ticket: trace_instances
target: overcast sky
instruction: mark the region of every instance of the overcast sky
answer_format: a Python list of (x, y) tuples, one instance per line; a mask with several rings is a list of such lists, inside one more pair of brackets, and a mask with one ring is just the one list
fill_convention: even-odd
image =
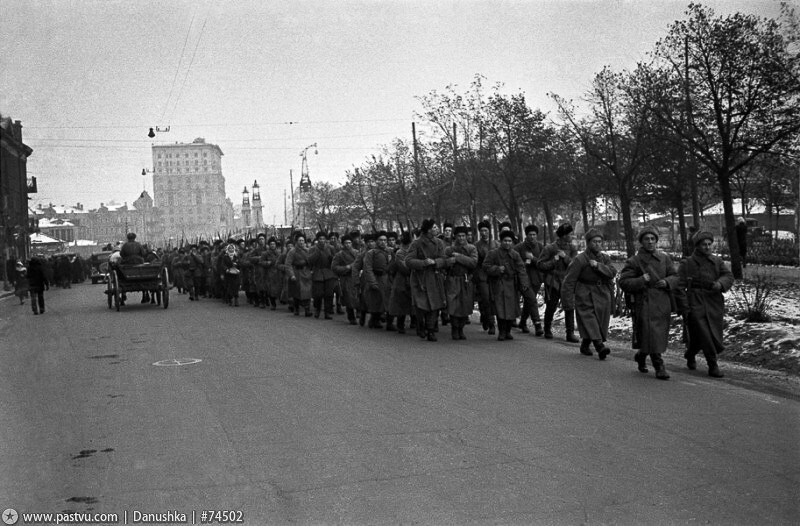
[[(606, 65), (621, 71), (644, 59), (674, 20), (683, 18), (688, 2), (658, 1), (489, 1), (268, 1), (175, 1), (1, 0), (0, 5), (0, 113), (23, 122), (24, 141), (35, 150), (28, 162), (29, 174), (38, 177), (39, 193), (31, 203), (84, 204), (91, 209), (110, 201), (132, 203), (145, 185), (152, 196), (152, 179), (141, 177), (142, 167), (152, 168), (151, 143), (189, 142), (200, 136), (222, 148), (226, 193), (238, 205), (243, 187), (259, 180), (266, 222), (281, 222), (291, 169), (297, 185), (301, 164), (300, 151), (317, 142), (318, 154), (309, 156), (310, 180), (342, 184), (346, 170), (358, 165), (396, 137), (410, 138), (414, 113), (421, 109), (416, 98), (455, 83), (464, 92), (477, 73), (487, 76), (487, 84), (504, 83), (506, 93), (524, 91), (531, 107), (554, 113), (554, 107), (545, 94), (552, 92), (577, 100), (585, 93), (594, 74)], [(734, 11), (777, 17), (778, 1), (704, 1), (719, 14)], [(147, 138), (148, 129), (169, 126), (171, 131)]]

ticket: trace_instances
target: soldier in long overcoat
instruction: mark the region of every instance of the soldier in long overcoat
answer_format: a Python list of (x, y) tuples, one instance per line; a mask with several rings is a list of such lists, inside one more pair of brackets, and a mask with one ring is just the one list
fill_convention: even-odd
[(498, 326), (498, 340), (501, 341), (514, 339), (510, 332), (512, 325), (520, 313), (520, 296), (529, 288), (529, 283), (523, 260), (513, 247), (516, 240), (513, 232), (507, 230), (500, 233), (500, 247), (489, 252), (483, 264), (483, 268), (489, 277), (489, 285)]
[(30, 291), (32, 312), (35, 314), (45, 314), (44, 290), (48, 290), (50, 283), (44, 272), (43, 262), (40, 257), (34, 256), (29, 263), (25, 277), (27, 284), (27, 289)]
[(241, 275), (240, 273), (241, 288), (245, 293), (248, 304), (253, 304), (255, 300), (254, 275), (254, 265), (249, 255), (257, 243), (256, 239), (251, 239), (247, 241), (243, 239), (238, 241)]
[(429, 341), (437, 341), (435, 330), (439, 310), (446, 307), (446, 296), (444, 284), (444, 271), (446, 267), (446, 260), (444, 255), (445, 243), (437, 237), (439, 230), (437, 222), (433, 219), (427, 219), (422, 222), (420, 229), (420, 237), (411, 244), (406, 259), (406, 264), (411, 271), (410, 282), (413, 302), (417, 310), (417, 334)]
[(524, 262), (530, 285), (523, 296), (523, 308), (519, 323), (519, 327), (524, 334), (530, 332), (527, 326), (527, 321), (530, 317), (534, 323), (536, 337), (544, 335), (539, 312), (537, 296), (542, 285), (542, 277), (537, 265), (538, 260), (541, 256), (544, 249), (543, 244), (538, 241), (539, 228), (533, 224), (525, 226), (525, 240), (513, 247), (520, 255)]
[(650, 356), (657, 378), (665, 380), (669, 379), (661, 354), (666, 351), (667, 347), (670, 320), (673, 304), (670, 292), (678, 287), (678, 279), (673, 262), (669, 255), (657, 249), (658, 232), (650, 226), (640, 230), (638, 238), (641, 246), (637, 254), (627, 260), (620, 274), (619, 285), (623, 291), (633, 295), (633, 310), (634, 348), (638, 350), (635, 357), (640, 372), (648, 372), (645, 359)]
[(266, 251), (266, 234), (260, 232), (256, 238), (256, 243), (251, 247), (246, 256), (252, 269), (253, 306), (260, 308), (265, 309), (268, 302), (267, 292), (268, 288), (267, 279), (267, 269), (262, 263), (263, 256)]
[(454, 238), (453, 243), (445, 248), (445, 257), (447, 261), (448, 269), (446, 281), (447, 310), (450, 317), (452, 339), (466, 339), (464, 332), (464, 327), (468, 318), (474, 310), (474, 286), (472, 275), (477, 266), (478, 256), (476, 248), (467, 242), (467, 234), (469, 229), (465, 226), (454, 227)]
[(339, 285), (341, 293), (341, 299), (346, 311), (348, 322), (352, 325), (356, 325), (355, 311), (357, 307), (357, 295), (354, 284), (352, 272), (352, 267), (358, 253), (353, 247), (352, 241), (349, 235), (344, 235), (341, 239), (341, 249), (335, 254), (331, 265), (332, 269), (339, 279)]
[(409, 278), (410, 274), (410, 270), (406, 264), (406, 259), (411, 241), (411, 232), (403, 232), (399, 238), (399, 247), (391, 261), (389, 267), (389, 275), (391, 283), (391, 289), (389, 302), (387, 310), (388, 315), (396, 317), (396, 322), (397, 332), (401, 334), (405, 334), (405, 319), (413, 313), (411, 298), (411, 291)]
[(189, 252), (185, 255), (183, 263), (184, 279), (189, 292), (189, 299), (192, 301), (199, 300), (199, 291), (201, 287), (201, 280), (203, 279), (204, 263), (202, 256), (197, 251), (197, 245), (191, 244), (189, 247)]
[(240, 263), (241, 265), (241, 255), (236, 243), (229, 243), (226, 248), (220, 259), (221, 268), (224, 276), (225, 292), (224, 298), (228, 305), (238, 307), (239, 305), (239, 291), (241, 284), (240, 278), (241, 274)]
[(561, 299), (565, 309), (575, 309), (577, 324), (581, 339), (580, 353), (586, 355), (593, 355), (590, 345), (594, 345), (600, 360), (604, 360), (611, 351), (604, 343), (607, 339), (612, 306), (614, 279), (617, 272), (608, 255), (602, 252), (603, 235), (597, 230), (592, 228), (585, 235), (587, 248), (573, 260), (569, 267), (561, 289)]
[(724, 293), (730, 290), (735, 280), (729, 268), (721, 258), (711, 253), (714, 239), (710, 232), (700, 231), (692, 238), (695, 248), (693, 254), (680, 263), (678, 271), (678, 306), (686, 321), (689, 335), (688, 349), (684, 355), (689, 369), (696, 370), (696, 355), (702, 350), (707, 363), (709, 376), (719, 378), (724, 376), (718, 366), (717, 355), (724, 350), (723, 337)]
[[(369, 328), (382, 328), (381, 317), (387, 310), (391, 286), (388, 273), (392, 255), (387, 247), (387, 232), (381, 231), (376, 234), (376, 246), (365, 253), (363, 261), (364, 297), (367, 311), (370, 315)], [(387, 316), (387, 330), (394, 331), (393, 319)]]
[[(543, 274), (545, 297), (545, 305), (544, 334), (545, 338), (552, 339), (552, 322), (560, 300), (561, 285), (565, 276), (569, 265), (577, 254), (577, 249), (572, 242), (573, 227), (567, 222), (559, 226), (556, 232), (557, 238), (555, 242), (547, 245), (537, 263), (537, 267)], [(564, 309), (565, 317), (566, 341), (576, 343), (580, 340), (574, 335), (575, 324), (574, 317), (574, 310)]]
[(335, 251), (328, 241), (326, 232), (320, 230), (315, 237), (315, 245), (308, 250), (308, 261), (312, 271), (312, 294), (315, 318), (319, 318), (324, 302), (324, 319), (332, 319), (333, 309), (333, 296), (337, 279), (336, 275), (331, 266)]
[(488, 331), (489, 336), (495, 334), (495, 320), (488, 283), (488, 277), (483, 269), (483, 263), (487, 254), (492, 250), (498, 248), (499, 244), (494, 240), (490, 238), (491, 228), (491, 224), (487, 221), (481, 221), (478, 226), (479, 234), (480, 239), (475, 244), (478, 256), (477, 267), (473, 275), (476, 288), (476, 294), (480, 315), (480, 319), (483, 330)]
[(288, 308), (290, 312), (294, 312), (294, 299), (291, 295), (291, 291), (289, 285), (289, 273), (286, 261), (289, 252), (294, 248), (294, 244), (291, 240), (287, 239), (283, 251), (280, 256), (277, 263), (281, 278), (282, 285), (279, 297), (279, 301), (284, 304), (288, 304)]
[(276, 310), (277, 306), (277, 302), (281, 292), (283, 281), (278, 265), (281, 255), (278, 246), (277, 239), (273, 236), (268, 239), (266, 248), (262, 254), (258, 265), (265, 270), (266, 295), (271, 310)]
[(287, 253), (286, 264), (286, 268), (289, 278), (289, 295), (294, 299), (294, 314), (298, 316), (301, 305), (304, 309), (306, 318), (312, 315), (310, 308), (310, 302), (312, 295), (312, 273), (308, 259), (308, 251), (306, 247), (306, 241), (305, 234), (299, 231), (294, 235), (295, 247)]
[(367, 307), (364, 294), (366, 286), (365, 281), (365, 277), (363, 273), (363, 266), (364, 258), (367, 252), (375, 247), (375, 236), (372, 234), (365, 234), (362, 238), (363, 244), (355, 260), (352, 265), (352, 278), (356, 289), (357, 305), (357, 309), (359, 312), (359, 324), (363, 327), (366, 321)]

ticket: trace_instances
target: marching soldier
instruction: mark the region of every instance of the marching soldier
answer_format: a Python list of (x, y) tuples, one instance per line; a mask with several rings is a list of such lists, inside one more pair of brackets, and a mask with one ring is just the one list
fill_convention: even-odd
[(483, 269), (483, 264), (488, 253), (498, 247), (498, 243), (494, 240), (490, 239), (491, 226), (488, 221), (481, 221), (478, 225), (480, 239), (475, 244), (478, 258), (476, 270), (473, 275), (476, 287), (476, 293), (479, 309), (482, 328), (487, 331), (489, 335), (495, 335), (495, 324), (493, 310), (488, 283), (488, 277), (486, 273)]
[(309, 265), (308, 257), (309, 255), (306, 246), (306, 238), (304, 232), (298, 231), (294, 237), (295, 247), (288, 252), (285, 265), (289, 278), (289, 295), (293, 298), (294, 304), (294, 315), (298, 316), (301, 305), (304, 309), (306, 318), (311, 316), (310, 304), (312, 288), (312, 272)]
[(332, 319), (333, 309), (333, 297), (335, 286), (337, 282), (336, 274), (331, 268), (335, 250), (328, 244), (326, 232), (321, 231), (316, 234), (316, 245), (309, 250), (308, 261), (312, 270), (312, 295), (314, 306), (314, 315), (318, 319), (324, 303), (324, 320)]
[(646, 360), (649, 355), (656, 372), (656, 378), (663, 380), (669, 379), (661, 354), (666, 351), (668, 339), (670, 317), (673, 309), (670, 291), (678, 286), (678, 280), (673, 263), (669, 255), (657, 249), (658, 233), (651, 227), (645, 227), (639, 234), (638, 239), (641, 246), (637, 254), (627, 260), (620, 274), (619, 285), (623, 291), (633, 295), (634, 348), (638, 350), (635, 357), (640, 372), (647, 373)]
[(520, 312), (519, 300), (520, 295), (528, 289), (529, 285), (528, 277), (521, 257), (513, 248), (515, 241), (515, 235), (509, 230), (502, 230), (500, 234), (500, 247), (489, 252), (483, 264), (483, 268), (489, 277), (489, 284), (498, 326), (498, 341), (513, 340), (510, 329)]
[(389, 303), (387, 310), (388, 315), (396, 318), (397, 333), (405, 334), (405, 321), (407, 316), (411, 316), (413, 312), (411, 301), (411, 292), (409, 279), (410, 271), (406, 264), (406, 259), (411, 241), (411, 236), (410, 232), (403, 232), (400, 237), (400, 245), (389, 265), (389, 275), (391, 282), (391, 289)]
[(263, 257), (267, 250), (266, 243), (266, 233), (259, 233), (256, 238), (256, 243), (247, 255), (249, 262), (252, 267), (252, 285), (254, 292), (253, 303), (255, 307), (266, 309), (268, 302), (267, 268), (264, 264)]
[[(558, 227), (556, 232), (557, 240), (546, 246), (537, 264), (538, 268), (544, 275), (544, 285), (546, 306), (544, 324), (544, 337), (552, 340), (552, 322), (560, 300), (561, 285), (569, 265), (577, 254), (577, 249), (572, 242), (573, 227), (567, 222)], [(566, 341), (576, 343), (580, 340), (574, 335), (575, 324), (574, 317), (574, 311), (564, 308), (565, 316)]]
[(435, 330), (439, 310), (446, 307), (446, 300), (443, 271), (446, 265), (444, 254), (445, 243), (437, 237), (439, 230), (437, 222), (433, 219), (425, 219), (420, 228), (420, 237), (410, 245), (406, 263), (411, 270), (410, 281), (413, 301), (417, 310), (417, 334), (429, 341), (437, 341)]
[[(362, 275), (365, 286), (364, 291), (364, 297), (367, 311), (370, 315), (369, 328), (382, 329), (381, 317), (387, 310), (387, 306), (391, 289), (388, 272), (392, 256), (387, 247), (387, 232), (381, 231), (376, 234), (376, 246), (365, 254), (363, 261), (363, 270)], [(393, 319), (388, 316), (386, 329), (390, 331), (394, 330)]]
[(613, 280), (616, 273), (607, 254), (602, 253), (603, 236), (597, 229), (591, 229), (585, 235), (587, 245), (586, 250), (575, 258), (569, 267), (561, 291), (561, 298), (564, 308), (574, 310), (577, 317), (577, 324), (581, 339), (580, 353), (586, 355), (593, 355), (590, 345), (594, 345), (600, 360), (604, 360), (611, 350), (603, 343), (607, 340), (612, 304)]
[(274, 236), (267, 239), (267, 248), (263, 253), (260, 260), (260, 266), (264, 269), (266, 284), (266, 295), (270, 306), (270, 310), (276, 310), (277, 306), (277, 302), (280, 297), (283, 281), (279, 267), (279, 262), (281, 254), (278, 248), (278, 241)]
[(689, 336), (688, 349), (684, 356), (687, 361), (687, 367), (692, 370), (696, 369), (696, 355), (702, 350), (708, 367), (708, 375), (715, 378), (724, 377), (718, 366), (717, 356), (724, 350), (723, 337), (724, 293), (730, 290), (734, 283), (734, 278), (730, 270), (721, 258), (710, 253), (715, 239), (710, 232), (700, 231), (692, 238), (695, 248), (693, 254), (681, 262), (678, 271), (678, 295), (679, 306), (687, 325)]
[(352, 269), (358, 253), (353, 247), (352, 241), (349, 235), (346, 235), (341, 238), (342, 247), (334, 256), (332, 263), (332, 269), (339, 279), (339, 285), (344, 306), (349, 324), (356, 325), (355, 311), (357, 307), (357, 294), (354, 284)]
[(539, 313), (537, 295), (541, 286), (542, 280), (541, 275), (537, 266), (537, 262), (543, 251), (543, 244), (538, 241), (538, 227), (532, 224), (525, 227), (525, 241), (513, 247), (520, 255), (524, 262), (530, 285), (523, 295), (523, 307), (519, 325), (521, 332), (526, 333), (530, 332), (527, 326), (527, 321), (530, 316), (534, 324), (536, 336), (542, 336), (544, 332), (542, 327)]
[(454, 228), (454, 239), (453, 244), (445, 248), (445, 258), (447, 259), (448, 271), (446, 282), (447, 300), (447, 309), (451, 322), (451, 339), (466, 339), (464, 332), (464, 327), (468, 318), (474, 310), (474, 285), (472, 281), (472, 274), (477, 266), (478, 257), (477, 250), (474, 246), (467, 243), (467, 235), (468, 229), (465, 225)]
[(241, 272), (240, 266), (241, 262), (241, 257), (235, 243), (229, 243), (226, 248), (224, 253), (221, 258), (221, 265), (224, 273), (225, 291), (225, 300), (228, 305), (238, 307), (239, 303), (240, 276)]

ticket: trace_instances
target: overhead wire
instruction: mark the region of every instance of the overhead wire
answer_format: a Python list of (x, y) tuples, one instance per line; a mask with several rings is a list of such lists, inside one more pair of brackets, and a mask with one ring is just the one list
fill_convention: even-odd
[(184, 55), (186, 47), (191, 31), (196, 14), (197, 10), (197, 6), (196, 6), (189, 25), (179, 60), (172, 83), (168, 97), (165, 103), (163, 112), (160, 120), (163, 121), (167, 111), (169, 107), (169, 103), (172, 97), (176, 81), (178, 77), (183, 60)]
[(174, 114), (181, 97), (187, 81), (190, 72), (195, 59), (196, 54), (206, 26), (208, 18), (208, 14), (207, 12), (202, 26), (188, 67), (180, 90), (175, 100), (172, 112)]

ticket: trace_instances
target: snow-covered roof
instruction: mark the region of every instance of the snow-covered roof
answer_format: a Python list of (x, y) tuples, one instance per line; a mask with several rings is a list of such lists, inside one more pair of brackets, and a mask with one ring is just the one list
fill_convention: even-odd
[(76, 226), (69, 221), (64, 220), (55, 218), (54, 219), (42, 218), (39, 221), (39, 228), (61, 227), (65, 227)]
[(93, 240), (88, 240), (78, 239), (69, 244), (69, 246), (100, 246), (97, 242)]
[(78, 208), (73, 206), (57, 205), (53, 205), (51, 208), (55, 213), (60, 214), (84, 214), (89, 212), (86, 210), (82, 210)]
[[(766, 207), (758, 201), (754, 199), (747, 200), (746, 207), (749, 211), (748, 214), (762, 214), (766, 213)], [(718, 203), (705, 208), (703, 214), (706, 215), (723, 215), (724, 213), (722, 202)], [(737, 216), (741, 215), (742, 207), (742, 199), (734, 199), (732, 204), (734, 213)], [(782, 209), (781, 214), (794, 214), (794, 209)]]
[(61, 241), (57, 239), (51, 237), (40, 233), (36, 234), (33, 234), (30, 236), (32, 244), (53, 243), (60, 243)]

